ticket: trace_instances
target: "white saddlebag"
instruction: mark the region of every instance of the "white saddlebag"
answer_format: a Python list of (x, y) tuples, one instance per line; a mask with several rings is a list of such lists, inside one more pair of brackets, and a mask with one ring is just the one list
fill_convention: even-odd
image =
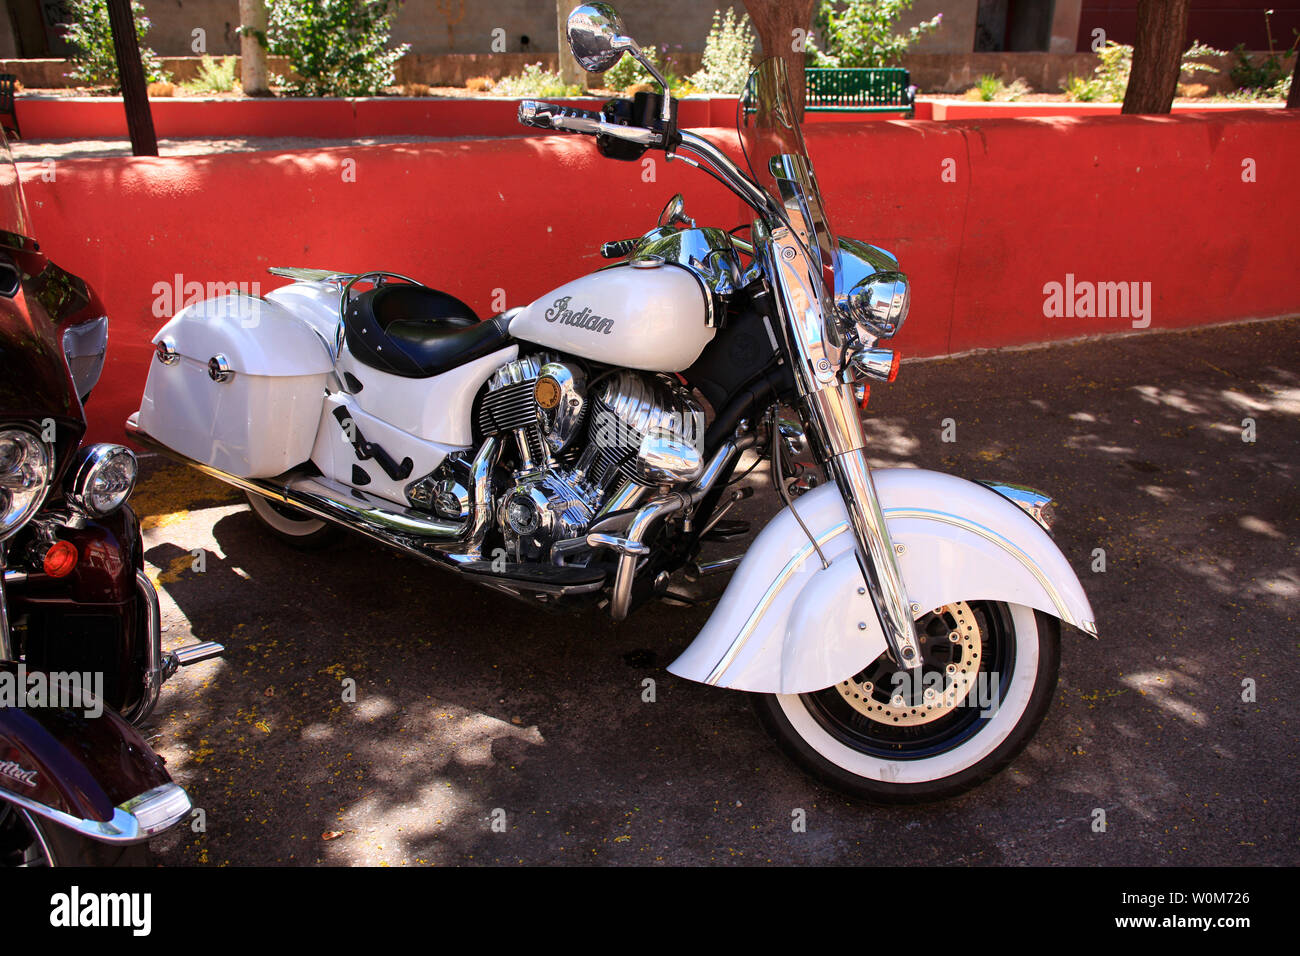
[(236, 476), (252, 478), (275, 476), (310, 459), (332, 362), (328, 348), (311, 326), (275, 302), (245, 295), (225, 295), (185, 307), (153, 337), (157, 351), (151, 363), (138, 420), (140, 429), (184, 456)]

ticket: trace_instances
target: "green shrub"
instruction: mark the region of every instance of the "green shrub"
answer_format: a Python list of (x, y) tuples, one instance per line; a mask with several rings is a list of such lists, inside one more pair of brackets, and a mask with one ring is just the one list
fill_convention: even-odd
[(1288, 102), (1293, 82), (1294, 76), (1294, 72), (1289, 72), (1269, 91), (1272, 98), (1277, 98)]
[(808, 42), (813, 66), (835, 68), (896, 66), (904, 52), (920, 38), (938, 28), (942, 21), (942, 13), (922, 22), (900, 34), (894, 32), (894, 24), (901, 14), (912, 7), (913, 0), (845, 0), (841, 3), (823, 0), (814, 19), (814, 34), (823, 38), (819, 43)]
[(1279, 54), (1272, 52), (1268, 55), (1257, 60), (1252, 60), (1245, 50), (1244, 45), (1240, 44), (1233, 51), (1238, 60), (1230, 71), (1229, 76), (1238, 89), (1262, 91), (1273, 93), (1281, 89), (1285, 81), (1289, 81), (1294, 70), (1285, 65), (1285, 60), (1289, 54)]
[(987, 102), (995, 100), (1003, 87), (1002, 81), (999, 76), (989, 75), (984, 75), (979, 78), (977, 87), (980, 99)]
[(756, 38), (747, 13), (737, 18), (733, 9), (728, 7), (724, 15), (715, 10), (710, 31), (706, 41), (701, 70), (689, 78), (689, 83), (701, 92), (727, 94), (738, 94), (743, 91), (752, 68), (753, 52)]
[[(73, 22), (61, 25), (64, 39), (75, 47), (76, 51), (72, 57), (73, 70), (67, 75), (87, 85), (95, 86), (108, 85), (116, 91), (120, 86), (111, 30), (109, 23), (107, 0), (68, 0)], [(170, 81), (170, 74), (162, 68), (161, 59), (142, 42), (152, 25), (139, 2), (132, 0), (131, 5), (146, 83)]]
[[(649, 76), (643, 67), (629, 54), (625, 54), (615, 65), (603, 74), (602, 81), (606, 88), (618, 92), (623, 91), (634, 85), (648, 80)], [(653, 50), (647, 48), (644, 52), (654, 61)]]
[(1019, 100), (1032, 90), (1022, 78), (1015, 78), (1011, 84), (1005, 84), (999, 76), (993, 75), (982, 75), (973, 89), (980, 100), (987, 102), (996, 101), (1007, 102)]
[[(1123, 102), (1131, 73), (1133, 46), (1108, 42), (1098, 54), (1100, 62), (1090, 80), (1071, 76), (1063, 87), (1068, 99), (1083, 101)], [(1218, 68), (1210, 64), (1195, 62), (1195, 58), (1205, 56), (1223, 56), (1224, 52), (1196, 41), (1182, 56), (1181, 72), (1194, 74), (1201, 72), (1218, 73)]]
[(1132, 61), (1133, 46), (1108, 42), (1098, 53), (1100, 62), (1090, 79), (1071, 78), (1072, 82), (1066, 89), (1067, 97), (1084, 101), (1100, 101), (1109, 102), (1122, 101), (1127, 88)]
[(1271, 16), (1274, 12), (1270, 9), (1265, 11), (1266, 28), (1269, 45), (1269, 54), (1258, 61), (1251, 60), (1243, 44), (1238, 44), (1233, 51), (1238, 61), (1228, 74), (1238, 89), (1262, 91), (1269, 96), (1281, 95), (1285, 97), (1289, 91), (1293, 69), (1284, 65), (1284, 61), (1300, 47), (1300, 30), (1293, 30), (1295, 39), (1287, 52), (1279, 55), (1275, 48), (1271, 28)]
[(1227, 52), (1202, 43), (1197, 40), (1182, 55), (1180, 70), (1180, 74), (1213, 73), (1219, 73), (1220, 69), (1213, 64), (1197, 62), (1197, 58), (1209, 56), (1219, 58), (1227, 56)]
[[(642, 84), (657, 84), (657, 80), (631, 55), (627, 54), (612, 68), (603, 75), (603, 83), (606, 88), (619, 92), (623, 92)], [(676, 96), (683, 96), (695, 91), (692, 81), (681, 76), (674, 68), (675, 64), (672, 56), (667, 53), (665, 48), (661, 51), (651, 47), (644, 47), (642, 52), (655, 66), (667, 82), (669, 90)]]
[(233, 55), (224, 57), (219, 61), (214, 60), (210, 55), (204, 54), (201, 59), (198, 74), (195, 80), (182, 84), (186, 90), (201, 93), (230, 92), (234, 90), (236, 83), (236, 59)]
[(282, 77), (272, 77), (272, 82), (291, 95), (322, 96), (361, 96), (378, 94), (395, 83), (395, 64), (409, 49), (409, 45), (389, 48), (392, 21), (397, 9), (396, 0), (277, 0), (269, 5), (267, 34), (269, 53), (287, 57), (299, 80), (289, 81)]
[(567, 84), (563, 82), (558, 72), (553, 73), (545, 70), (540, 62), (527, 65), (521, 74), (504, 77), (497, 81), (491, 90), (494, 95), (508, 97), (564, 97), (581, 96), (585, 91), (581, 85)]
[(1069, 75), (1063, 86), (1067, 99), (1075, 101), (1088, 102), (1095, 100), (1098, 94), (1098, 88), (1093, 81), (1073, 75)]
[(1262, 87), (1238, 89), (1225, 93), (1216, 94), (1210, 98), (1218, 102), (1239, 102), (1244, 103), (1277, 102), (1285, 103), (1289, 96), (1293, 78), (1292, 73), (1287, 73), (1271, 87), (1266, 88)]

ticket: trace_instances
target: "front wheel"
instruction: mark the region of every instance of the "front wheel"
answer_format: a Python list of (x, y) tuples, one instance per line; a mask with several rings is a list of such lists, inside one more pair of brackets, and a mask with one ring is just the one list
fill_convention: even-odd
[(1056, 619), (1024, 606), (990, 602), (956, 602), (928, 613), (916, 622), (923, 662), (919, 679), (897, 668), (886, 653), (855, 675), (833, 687), (807, 694), (751, 696), (760, 720), (788, 756), (817, 779), (848, 794), (878, 803), (911, 804), (950, 798), (971, 789), (999, 772), (1023, 749), (1039, 727), (1050, 705), (1058, 676), (1060, 627)]

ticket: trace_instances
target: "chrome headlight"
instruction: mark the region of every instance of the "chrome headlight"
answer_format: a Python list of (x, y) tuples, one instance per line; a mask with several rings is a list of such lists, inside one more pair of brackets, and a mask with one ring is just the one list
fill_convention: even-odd
[(69, 327), (63, 334), (62, 343), (64, 354), (79, 398), (84, 400), (98, 382), (104, 365), (108, 332), (108, 316), (102, 316), (91, 321)]
[(898, 270), (898, 262), (891, 254), (877, 247), (851, 239), (839, 238), (835, 274), (835, 304), (842, 317), (854, 323), (868, 345), (879, 339), (889, 338), (897, 334), (906, 318), (910, 307), (910, 285), (906, 276)]
[(138, 468), (134, 452), (123, 446), (105, 443), (92, 446), (84, 452), (78, 464), (73, 468), (67, 494), (69, 502), (75, 510), (93, 516), (104, 516), (121, 507), (134, 489)]
[(24, 525), (39, 508), (44, 498), (52, 475), (51, 456), (47, 446), (34, 434), (24, 429), (10, 428), (0, 431), (0, 541), (6, 539)]

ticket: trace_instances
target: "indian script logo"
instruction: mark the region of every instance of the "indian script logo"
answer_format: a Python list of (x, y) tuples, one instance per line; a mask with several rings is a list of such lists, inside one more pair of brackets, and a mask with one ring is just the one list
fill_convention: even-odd
[(556, 322), (589, 330), (595, 333), (607, 335), (611, 333), (614, 325), (612, 319), (593, 314), (589, 307), (585, 307), (580, 310), (569, 310), (570, 296), (556, 298), (551, 308), (544, 313), (546, 320), (552, 323)]

